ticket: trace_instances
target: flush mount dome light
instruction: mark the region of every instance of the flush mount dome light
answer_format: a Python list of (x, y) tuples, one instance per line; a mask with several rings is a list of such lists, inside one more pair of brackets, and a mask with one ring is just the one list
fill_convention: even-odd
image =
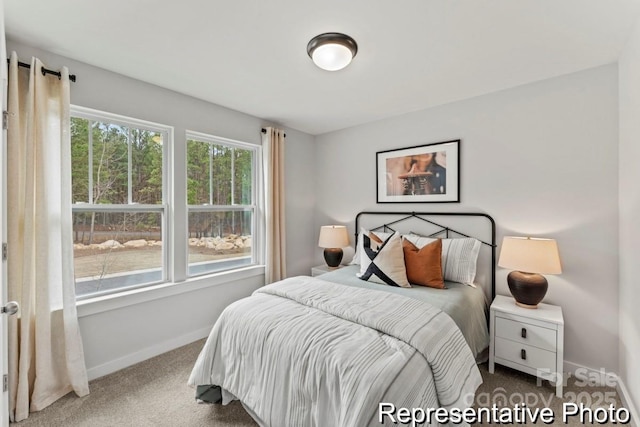
[(307, 46), (307, 52), (317, 66), (325, 70), (332, 71), (336, 71), (342, 69), (347, 66), (356, 55), (358, 47), (354, 39), (347, 35), (340, 33), (323, 33), (311, 39)]

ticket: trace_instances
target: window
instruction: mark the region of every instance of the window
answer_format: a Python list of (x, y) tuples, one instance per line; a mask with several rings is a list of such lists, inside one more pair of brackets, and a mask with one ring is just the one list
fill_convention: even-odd
[(187, 166), (188, 240), (188, 275), (193, 276), (213, 272), (226, 270), (257, 263), (256, 241), (257, 215), (256, 211), (257, 199), (258, 146), (196, 133), (191, 131), (187, 135)]
[(76, 296), (82, 298), (160, 282), (167, 281), (167, 211), (166, 154), (172, 128), (73, 106), (71, 122), (73, 229)]
[[(83, 299), (166, 282), (180, 282), (192, 277), (237, 269), (260, 264), (261, 211), (258, 207), (261, 146), (188, 131), (183, 143), (173, 145), (173, 127), (73, 106), (71, 122), (73, 242), (77, 299)], [(174, 154), (180, 158), (186, 158), (186, 162), (172, 162), (169, 156)]]

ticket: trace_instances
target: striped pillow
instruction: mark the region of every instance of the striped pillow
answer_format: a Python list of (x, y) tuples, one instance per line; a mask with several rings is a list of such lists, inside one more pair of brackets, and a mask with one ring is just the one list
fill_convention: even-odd
[[(474, 281), (476, 274), (476, 264), (481, 246), (481, 242), (473, 238), (454, 238), (452, 239), (442, 239), (442, 270), (445, 281), (459, 282), (470, 286), (475, 287)], [(421, 248), (437, 239), (421, 236), (411, 233), (404, 237), (417, 247)]]
[(363, 280), (370, 281), (400, 287), (410, 288), (405, 267), (404, 254), (402, 242), (402, 238), (398, 232), (396, 232), (382, 243), (377, 249), (373, 249), (371, 240), (368, 235), (364, 234), (361, 256), (360, 273), (356, 276)]

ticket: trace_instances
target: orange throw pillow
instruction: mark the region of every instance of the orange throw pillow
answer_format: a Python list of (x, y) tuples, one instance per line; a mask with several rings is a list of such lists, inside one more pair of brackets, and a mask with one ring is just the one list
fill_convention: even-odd
[(403, 247), (406, 270), (408, 281), (412, 284), (441, 289), (445, 288), (444, 283), (441, 264), (442, 248), (442, 243), (440, 239), (426, 245), (419, 250), (413, 243), (404, 238)]

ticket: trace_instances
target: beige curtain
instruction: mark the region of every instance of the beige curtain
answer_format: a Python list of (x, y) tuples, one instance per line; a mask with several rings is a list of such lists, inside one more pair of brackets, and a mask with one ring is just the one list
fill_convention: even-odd
[(75, 304), (72, 234), (71, 196), (70, 103), (68, 70), (63, 67), (61, 78), (41, 74), (42, 62), (33, 57), (30, 69), (18, 67), (18, 56), (13, 52), (10, 60), (8, 100), (9, 121), (7, 146), (8, 270), (9, 299), (18, 301), (20, 305), (19, 315), (9, 317), (9, 353), (10, 417), (13, 422), (28, 418), (29, 411), (39, 411), (71, 391), (81, 396), (89, 393), (84, 357)]
[(285, 138), (284, 131), (275, 128), (267, 127), (262, 139), (264, 168), (266, 237), (266, 283), (271, 283), (286, 278), (286, 249), (284, 175), (284, 150)]

